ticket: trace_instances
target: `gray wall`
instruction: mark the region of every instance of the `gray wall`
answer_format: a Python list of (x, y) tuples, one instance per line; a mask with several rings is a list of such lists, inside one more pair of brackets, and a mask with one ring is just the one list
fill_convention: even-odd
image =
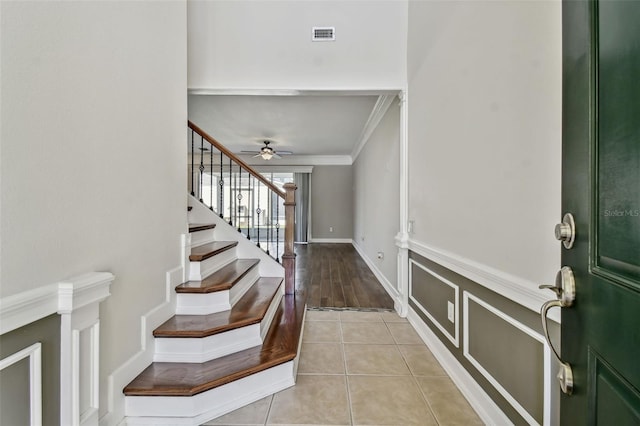
[(108, 376), (141, 349), (140, 317), (165, 301), (165, 272), (181, 265), (180, 234), (186, 230), (186, 186), (187, 58), (186, 2), (2, 2), (1, 7), (1, 137), (2, 143), (0, 204), (1, 238), (1, 298), (91, 271), (110, 271), (117, 276), (110, 289), (111, 297), (101, 304), (100, 415), (107, 409)]
[[(393, 287), (397, 287), (397, 248), (395, 244), (395, 237), (399, 230), (399, 176), (400, 110), (397, 99), (395, 99), (353, 164), (354, 186), (354, 229), (353, 242), (376, 266)], [(377, 252), (383, 252), (384, 259), (377, 259)]]
[[(352, 166), (314, 166), (311, 178), (311, 234), (313, 239), (352, 239), (353, 233), (353, 181)], [(333, 232), (328, 231), (333, 226)]]
[[(28, 347), (35, 343), (40, 342), (42, 346), (42, 421), (44, 426), (52, 426), (59, 425), (60, 415), (60, 316), (52, 315), (26, 326), (0, 336), (0, 360), (8, 356)], [(0, 371), (0, 424), (8, 426), (20, 426), (29, 424), (29, 373), (28, 358)]]
[[(542, 330), (539, 314), (528, 309), (450, 270), (411, 251), (410, 276), (410, 305), (414, 310), (463, 366), (515, 424), (528, 424), (525, 420), (507, 400), (470, 361), (469, 356), (475, 359), (481, 367), (501, 385), (538, 423), (543, 424), (544, 365), (543, 346), (541, 342), (520, 329), (514, 323), (527, 327), (541, 338)], [(468, 347), (464, 347), (465, 318), (463, 306), (465, 293), (469, 296), (467, 321)], [(449, 321), (447, 311), (448, 301), (458, 306), (458, 315), (453, 322)], [(559, 326), (550, 321), (550, 332), (557, 346), (559, 336)], [(558, 398), (557, 386), (552, 383), (552, 398)], [(451, 341), (458, 329), (458, 347)], [(557, 424), (557, 412), (552, 412), (552, 423)], [(497, 314), (503, 314), (511, 318), (507, 320)], [(468, 356), (463, 353), (467, 348)], [(456, 297), (455, 287), (459, 292)]]

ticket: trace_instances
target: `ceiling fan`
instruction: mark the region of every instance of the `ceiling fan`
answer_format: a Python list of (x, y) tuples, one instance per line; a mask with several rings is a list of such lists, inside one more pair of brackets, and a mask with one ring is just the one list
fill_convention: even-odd
[(264, 146), (258, 151), (240, 151), (243, 153), (253, 153), (258, 154), (253, 157), (261, 157), (265, 160), (270, 160), (271, 158), (280, 159), (282, 155), (289, 155), (293, 153), (289, 151), (278, 151), (276, 152), (273, 148), (269, 146), (272, 141), (264, 140)]

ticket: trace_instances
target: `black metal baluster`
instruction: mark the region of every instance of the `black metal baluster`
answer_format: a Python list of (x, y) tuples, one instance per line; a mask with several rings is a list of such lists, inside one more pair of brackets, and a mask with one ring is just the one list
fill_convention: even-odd
[(224, 188), (223, 167), (223, 154), (221, 151), (220, 156), (220, 178), (219, 185), (220, 189), (219, 196), (220, 200), (219, 205), (219, 217), (223, 219), (224, 213)]
[[(268, 211), (268, 220), (264, 220), (267, 225), (267, 237), (266, 254), (270, 256), (270, 251), (269, 249), (272, 235), (271, 232), (272, 226), (271, 228), (272, 220), (272, 213), (271, 206), (272, 191), (269, 187), (268, 189), (267, 210), (265, 211)], [(273, 182), (272, 178), (270, 182)]]
[(195, 151), (194, 144), (194, 130), (192, 130), (191, 133), (191, 195), (195, 197), (195, 193), (194, 188), (195, 190), (194, 171), (195, 166), (194, 161), (194, 153), (195, 155), (194, 149)]
[(233, 194), (233, 189), (232, 168), (232, 160), (233, 159), (229, 158), (229, 188), (230, 192), (229, 197), (230, 208), (229, 225), (233, 226), (233, 224), (232, 217), (234, 212), (233, 207), (234, 203)]
[(281, 200), (277, 199), (276, 206), (276, 261), (280, 263), (279, 256), (279, 232), (280, 228), (279, 219), (279, 209), (280, 201)]
[(257, 247), (260, 247), (260, 215), (262, 211), (261, 212), (260, 203), (260, 182), (258, 179), (257, 184), (257, 207), (256, 211), (257, 215)]
[(203, 162), (204, 142), (204, 138), (205, 137), (201, 136), (200, 159), (200, 164), (199, 168), (200, 172), (199, 190), (198, 192), (199, 196), (199, 200), (202, 204), (203, 200), (203, 173), (205, 169)]
[(252, 195), (251, 190), (251, 175), (249, 172), (247, 175), (247, 197), (248, 197), (246, 202), (247, 206), (245, 219), (246, 219), (247, 226), (246, 231), (246, 236), (250, 241), (250, 213), (251, 215), (250, 206), (250, 200)]
[(247, 239), (251, 241), (251, 235), (250, 233), (251, 229), (251, 225), (253, 222), (253, 202), (255, 194), (252, 189), (252, 182), (253, 176), (249, 174), (248, 179), (248, 190), (247, 211)]
[(234, 173), (234, 189), (235, 193), (234, 202), (234, 208), (235, 222), (233, 223), (239, 223), (240, 219), (239, 212), (239, 203), (240, 205), (238, 198), (239, 192), (238, 177), (238, 173)]
[(238, 201), (237, 210), (237, 231), (242, 233), (241, 228), (240, 222), (241, 214), (240, 216), (241, 210), (241, 203), (243, 198), (242, 191), (242, 167), (239, 167), (239, 178), (238, 193), (237, 197)]
[(213, 147), (212, 145), (210, 152), (210, 207), (209, 207), (212, 212), (213, 210), (213, 206), (214, 202), (213, 195), (213, 167)]

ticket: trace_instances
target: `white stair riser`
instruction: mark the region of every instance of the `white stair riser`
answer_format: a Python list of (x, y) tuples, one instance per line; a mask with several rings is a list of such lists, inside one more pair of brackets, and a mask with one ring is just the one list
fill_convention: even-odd
[(229, 302), (229, 290), (210, 293), (201, 294), (191, 293), (178, 293), (176, 299), (176, 315), (205, 315), (228, 310), (232, 307)]
[(264, 397), (287, 388), (295, 384), (294, 362), (290, 361), (227, 384), (190, 397), (150, 396), (129, 396), (125, 397), (126, 424), (131, 426), (138, 425), (191, 425), (196, 426), (258, 400)]
[(190, 233), (191, 239), (190, 237), (191, 247), (195, 247), (201, 245), (215, 241), (214, 234), (214, 229), (208, 229), (206, 230), (198, 231)]
[(247, 326), (202, 338), (155, 338), (155, 349), (154, 362), (172, 362), (201, 363), (262, 344), (261, 332), (261, 328), (259, 323)]
[(284, 294), (284, 286), (282, 283), (271, 301), (263, 320), (259, 323), (201, 338), (163, 337), (155, 339), (155, 349), (154, 362), (175, 362), (198, 363), (205, 362), (226, 355), (262, 344)]
[(256, 266), (251, 269), (244, 277), (229, 290), (230, 305), (234, 306), (251, 287), (258, 279), (260, 276), (259, 272), (259, 268)]
[(205, 315), (228, 310), (238, 301), (255, 282), (259, 277), (259, 271), (257, 267), (254, 267), (237, 283), (229, 290), (207, 293), (178, 293), (176, 301), (176, 315)]
[(285, 290), (284, 287), (284, 281), (283, 281), (273, 298), (267, 311), (263, 319), (260, 324), (260, 332), (261, 340), (264, 341), (266, 335), (276, 314)]
[(236, 248), (234, 247), (200, 262), (190, 261), (189, 274), (189, 281), (200, 281), (219, 269), (224, 266), (237, 259)]

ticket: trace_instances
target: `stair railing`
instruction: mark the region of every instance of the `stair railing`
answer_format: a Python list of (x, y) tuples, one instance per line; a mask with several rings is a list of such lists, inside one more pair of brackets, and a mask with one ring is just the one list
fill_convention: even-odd
[(227, 148), (189, 120), (190, 164), (190, 193), (202, 203), (233, 227), (246, 238), (255, 242), (257, 246), (283, 265), (285, 272), (285, 294), (295, 294), (295, 256), (293, 243), (294, 235), (295, 198), (296, 184), (286, 182), (281, 189), (275, 184), (267, 179)]

